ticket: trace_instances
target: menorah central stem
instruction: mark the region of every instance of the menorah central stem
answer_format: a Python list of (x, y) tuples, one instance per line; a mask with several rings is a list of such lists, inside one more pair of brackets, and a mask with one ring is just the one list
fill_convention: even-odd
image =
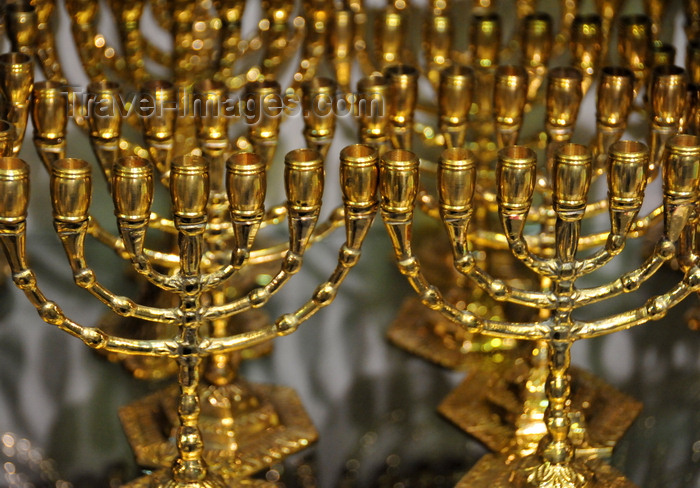
[(549, 374), (546, 385), (546, 393), (548, 401), (548, 406), (545, 412), (545, 421), (548, 433), (540, 443), (539, 450), (544, 460), (552, 464), (565, 464), (571, 461), (574, 452), (572, 443), (569, 439), (569, 433), (571, 422), (569, 417), (570, 403), (570, 377), (568, 373), (570, 362), (570, 349), (571, 343), (567, 341), (551, 341), (548, 346), (549, 360)]
[(539, 446), (540, 453), (546, 463), (555, 464), (568, 464), (573, 458), (574, 448), (569, 436), (571, 421), (569, 415), (571, 401), (570, 397), (571, 387), (569, 374), (571, 341), (568, 336), (571, 323), (571, 314), (574, 302), (573, 297), (574, 264), (580, 231), (582, 213), (571, 212), (567, 215), (560, 212), (555, 224), (556, 240), (556, 255), (561, 264), (559, 275), (554, 281), (554, 292), (558, 298), (558, 305), (552, 316), (555, 323), (553, 338), (548, 344), (549, 372), (545, 387), (548, 404), (544, 418), (548, 433), (542, 440)]
[[(179, 483), (201, 482), (205, 480), (207, 472), (202, 458), (203, 444), (201, 433), (198, 427), (198, 422), (200, 411), (200, 404), (197, 390), (199, 382), (199, 366), (201, 359), (197, 355), (191, 354), (182, 356), (179, 360), (179, 373), (180, 395), (178, 409), (180, 424), (177, 431), (176, 440), (179, 453), (173, 467), (173, 479)], [(195, 330), (189, 330), (184, 333), (191, 332), (196, 334)]]

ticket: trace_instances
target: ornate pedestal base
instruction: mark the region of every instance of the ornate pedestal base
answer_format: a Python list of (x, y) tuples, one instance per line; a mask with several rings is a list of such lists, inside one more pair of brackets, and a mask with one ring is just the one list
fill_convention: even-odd
[[(232, 384), (221, 387), (209, 387), (201, 390), (202, 414), (200, 418), (200, 426), (205, 444), (204, 458), (211, 471), (226, 481), (235, 480), (251, 475), (306, 447), (317, 439), (317, 432), (293, 389), (281, 386), (248, 384), (236, 380)], [(169, 467), (176, 455), (176, 448), (172, 441), (172, 431), (176, 420), (174, 407), (178, 391), (177, 384), (120, 409), (120, 416), (125, 432), (139, 464), (149, 467)], [(211, 414), (212, 410), (220, 410), (219, 415)]]
[(263, 480), (241, 479), (232, 479), (222, 482), (219, 480), (210, 482), (206, 481), (184, 487), (174, 484), (169, 485), (168, 483), (173, 483), (170, 479), (170, 470), (166, 468), (157, 471), (149, 475), (137, 479), (123, 486), (122, 488), (223, 488), (276, 488), (278, 485)]
[[(534, 453), (540, 439), (547, 431), (542, 420), (546, 403), (544, 395), (544, 382), (547, 371), (537, 374), (524, 359), (518, 359), (513, 365), (504, 367), (497, 371), (482, 368), (474, 371), (446, 398), (438, 408), (439, 412), (463, 430), (480, 440), (492, 451), (502, 453), (515, 453), (521, 457)], [(571, 368), (572, 383), (571, 394), (571, 428), (570, 437), (575, 446), (577, 459), (598, 458), (609, 458), (615, 445), (629, 427), (641, 410), (641, 403), (620, 392), (592, 374), (576, 368)]]
[[(520, 457), (516, 455), (487, 454), (457, 483), (456, 488), (635, 488), (636, 486), (628, 480), (619, 472), (601, 459), (589, 459), (585, 461), (576, 461), (571, 465), (574, 469), (556, 470), (542, 465), (539, 457), (535, 455), (524, 457)], [(585, 472), (587, 480), (583, 481), (577, 475)], [(535, 480), (541, 474), (539, 483)], [(535, 474), (539, 467), (540, 473)]]

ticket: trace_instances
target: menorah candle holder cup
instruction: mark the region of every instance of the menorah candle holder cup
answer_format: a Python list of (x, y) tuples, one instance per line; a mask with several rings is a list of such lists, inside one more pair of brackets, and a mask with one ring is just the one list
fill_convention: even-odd
[(361, 142), (376, 148), (381, 153), (388, 147), (389, 119), (388, 94), (390, 87), (387, 79), (381, 75), (372, 75), (358, 81), (357, 88), (358, 95), (354, 109), (358, 117), (358, 137)]
[(438, 96), (438, 107), (439, 131), (445, 135), (447, 147), (463, 147), (466, 142), (467, 131), (469, 126), (469, 113), (471, 108), (474, 86), (474, 69), (464, 66), (455, 64), (441, 70), (439, 75)]
[(279, 83), (273, 80), (254, 81), (245, 85), (244, 103), (252, 105), (252, 110), (248, 127), (248, 136), (256, 153), (261, 155), (269, 167), (277, 147), (282, 108), (281, 97), (281, 89)]
[(7, 4), (7, 30), (11, 43), (11, 47), (14, 52), (19, 52), (31, 57), (35, 54), (38, 34), (37, 29), (38, 25), (37, 12), (35, 8), (30, 2), (20, 1)]
[(602, 21), (600, 16), (596, 14), (589, 15), (577, 15), (573, 20), (571, 28), (570, 44), (570, 48), (573, 58), (573, 65), (579, 69), (583, 75), (582, 86), (582, 90), (585, 95), (591, 86), (595, 76), (600, 67), (600, 61), (603, 48), (603, 42)]
[(336, 118), (335, 113), (336, 100), (338, 88), (336, 82), (328, 78), (316, 77), (302, 84), (302, 106), (304, 122), (304, 136), (307, 146), (316, 150), (325, 158), (327, 155), (335, 133)]
[(521, 44), (523, 63), (526, 68), (528, 73), (527, 94), (527, 100), (531, 102), (534, 100), (544, 80), (552, 50), (553, 42), (552, 19), (549, 14), (542, 12), (536, 12), (526, 16), (523, 20)]
[(450, 65), (451, 61), (452, 41), (452, 27), (450, 18), (444, 10), (434, 8), (430, 13), (425, 22), (425, 30), (423, 48), (428, 64), (428, 70), (427, 77), (434, 87), (437, 87), (440, 81), (440, 72)]
[(499, 148), (516, 145), (522, 125), (524, 109), (527, 101), (528, 79), (528, 73), (524, 67), (511, 65), (501, 65), (496, 68), (493, 96), (493, 103), (495, 120), (497, 144)]
[(33, 141), (38, 154), (48, 172), (54, 161), (65, 157), (67, 118), (68, 93), (65, 86), (61, 83), (53, 81), (41, 81), (34, 85), (31, 117), (34, 130)]
[(597, 174), (603, 174), (607, 153), (610, 146), (621, 138), (626, 128), (629, 115), (632, 107), (634, 90), (634, 73), (626, 68), (616, 67), (604, 67), (601, 71), (601, 77), (598, 89), (598, 96), (596, 102), (596, 139), (594, 150), (595, 162), (594, 166)]
[(418, 82), (419, 72), (415, 67), (407, 65), (391, 65), (383, 71), (388, 84), (387, 99), (387, 106), (389, 114), (389, 137), (395, 149), (404, 148), (411, 150), (412, 144), (414, 114), (418, 97)]
[(687, 94), (687, 77), (684, 69), (677, 66), (658, 66), (653, 69), (651, 81), (650, 104), (650, 111), (651, 119), (649, 140), (651, 152), (650, 175), (652, 179), (657, 175), (667, 140), (678, 132), (684, 112)]
[(383, 13), (377, 18), (376, 23), (375, 37), (376, 41), (376, 57), (377, 65), (382, 69), (400, 62), (402, 57), (402, 52), (404, 48), (406, 27), (403, 13), (389, 5)]
[(620, 17), (618, 35), (618, 50), (623, 66), (631, 70), (635, 77), (634, 92), (636, 96), (645, 85), (649, 72), (651, 60), (651, 49), (653, 37), (651, 20), (648, 16), (638, 14), (636, 15), (625, 15)]
[(30, 99), (34, 82), (33, 64), (30, 57), (22, 53), (11, 52), (0, 55), (0, 89), (5, 99), (5, 106), (6, 114), (0, 114), (15, 126), (15, 141), (13, 147), (13, 154), (17, 155), (22, 145), (30, 110)]

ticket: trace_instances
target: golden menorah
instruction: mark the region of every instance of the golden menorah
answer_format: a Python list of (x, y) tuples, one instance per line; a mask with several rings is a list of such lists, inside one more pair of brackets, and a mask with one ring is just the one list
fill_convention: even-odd
[[(53, 81), (31, 82), (32, 63), (28, 56), (18, 53), (5, 56), (3, 88), (22, 104), (11, 114), (21, 128), (26, 126), (31, 93), (32, 120), (35, 131), (33, 142), (43, 164), (50, 172), (53, 163), (66, 155), (66, 126), (70, 117), (78, 117), (89, 134), (92, 148), (108, 186), (114, 197), (112, 179), (114, 166), (124, 154), (140, 154), (151, 159), (158, 171), (158, 179), (168, 187), (173, 157), (196, 148), (207, 158), (211, 184), (211, 194), (205, 210), (207, 222), (203, 235), (202, 273), (209, 273), (226, 261), (229, 247), (237, 239), (228, 214), (224, 181), (225, 158), (231, 152), (226, 128), (230, 120), (221, 113), (226, 100), (223, 86), (208, 80), (196, 85), (191, 98), (195, 134), (183, 148), (177, 145), (177, 125), (182, 121), (175, 106), (177, 102), (174, 84), (160, 80), (149, 82), (143, 87), (146, 100), (155, 111), (142, 118), (145, 149), (122, 137), (122, 95), (117, 83), (104, 81), (90, 83), (84, 100), (79, 100), (62, 84)], [(239, 474), (260, 470), (283, 454), (271, 457), (268, 451), (283, 444), (285, 455), (302, 448), (317, 435), (297, 396), (289, 389), (248, 384), (236, 375), (240, 355), (250, 358), (270, 350), (259, 341), (250, 347), (237, 349), (234, 355), (224, 352), (210, 355), (204, 368), (205, 380), (201, 388), (205, 437), (217, 446), (222, 458), (239, 458)], [(179, 423), (175, 415), (177, 392), (170, 388), (122, 409), (121, 418), (139, 463), (156, 467), (169, 464), (175, 448), (168, 435), (158, 434)], [(276, 150), (281, 114), (268, 111), (268, 106), (280, 100), (280, 87), (275, 81), (248, 83), (246, 100), (252, 102), (248, 135), (244, 144), (258, 151), (268, 167)], [(258, 272), (254, 264), (269, 263), (282, 257), (288, 247), (283, 244), (268, 245), (253, 250), (245, 268), (236, 273), (238, 281), (225, 280), (203, 292), (207, 300), (219, 306), (247, 292)], [(306, 133), (308, 144), (326, 154), (334, 129), (333, 113), (317, 117), (309, 106), (320, 92), (332, 92), (333, 83), (318, 79), (301, 85), (305, 96), (302, 103), (308, 112)], [(101, 325), (109, 334), (148, 339), (163, 338), (173, 333), (173, 325), (166, 322), (157, 327), (143, 323), (140, 315), (129, 315), (116, 322), (112, 313)], [(260, 307), (248, 307), (232, 318), (227, 316), (204, 320), (212, 335), (223, 338), (236, 329), (247, 331), (266, 324), (267, 316), (253, 313)], [(136, 375), (143, 378), (160, 378), (174, 373), (172, 363), (167, 357), (139, 359), (127, 354), (106, 350), (125, 362)], [(136, 273), (149, 274), (129, 251), (129, 244), (112, 234), (93, 217), (89, 221), (87, 233), (134, 264)], [(181, 261), (178, 253), (143, 248), (139, 259), (149, 258), (151, 265), (176, 273)], [(319, 224), (309, 238), (313, 244), (343, 223), (343, 212), (333, 212), (327, 221)], [(178, 231), (174, 221), (152, 212), (148, 220), (148, 227), (176, 238)], [(158, 293), (148, 292), (146, 305), (157, 307), (175, 306), (172, 290), (167, 288)], [(282, 221), (287, 213), (287, 206), (279, 205), (267, 210), (259, 224), (263, 227)], [(7, 126), (8, 140), (14, 140), (13, 154), (20, 145)], [(129, 110), (141, 110), (136, 99)], [(163, 429), (153, 429), (154, 424), (163, 424)], [(71, 97), (79, 104), (69, 107)]]
[(551, 280), (551, 287), (541, 291), (518, 289), (492, 277), (477, 264), (468, 242), (468, 230), (473, 211), (472, 199), (476, 183), (475, 158), (468, 150), (460, 148), (446, 149), (438, 164), (438, 185), (441, 216), (451, 241), (455, 269), (466, 275), (496, 299), (549, 311), (549, 318), (535, 322), (519, 323), (491, 320), (459, 308), (444, 299), (438, 290), (425, 279), (410, 243), (411, 230), (419, 176), (419, 159), (407, 150), (392, 150), (382, 156), (380, 168), (381, 212), (393, 244), (399, 268), (427, 307), (440, 313), (469, 330), (499, 337), (546, 341), (549, 371), (546, 388), (548, 405), (543, 418), (548, 433), (541, 439), (536, 455), (521, 457), (488, 455), (460, 482), (460, 486), (489, 486), (510, 483), (514, 486), (625, 486), (616, 473), (596, 459), (586, 467), (574, 460), (574, 446), (570, 437), (570, 347), (574, 341), (619, 331), (663, 317), (669, 309), (700, 287), (693, 249), (684, 246), (685, 275), (668, 293), (653, 296), (643, 306), (611, 316), (589, 321), (574, 318), (573, 314), (578, 308), (634, 291), (675, 255), (677, 242), (684, 232), (694, 233), (695, 206), (697, 201), (700, 141), (696, 136), (678, 135), (668, 141), (664, 158), (664, 234), (651, 256), (639, 267), (604, 285), (579, 289), (574, 285), (577, 280), (603, 267), (623, 249), (626, 237), (640, 209), (649, 172), (649, 152), (644, 144), (628, 141), (616, 142), (610, 149), (608, 163), (609, 201), (611, 230), (605, 247), (586, 259), (577, 259), (576, 255), (593, 167), (591, 154), (585, 147), (573, 144), (562, 145), (554, 155), (552, 204), (557, 217), (554, 232), (556, 256), (545, 258), (532, 253), (523, 234), (535, 187), (537, 166), (535, 153), (524, 146), (510, 146), (500, 151), (497, 171), (499, 216), (509, 245), (515, 257), (540, 276)]
[[(180, 301), (176, 307), (161, 309), (138, 304), (128, 298), (116, 295), (100, 284), (85, 259), (84, 244), (88, 229), (91, 180), (89, 164), (81, 160), (61, 158), (52, 164), (51, 190), (56, 230), (62, 242), (77, 285), (90, 293), (120, 315), (137, 317), (147, 322), (159, 322), (177, 325), (180, 333), (173, 340), (134, 340), (112, 336), (96, 328), (85, 327), (70, 320), (57, 304), (43, 295), (27, 262), (25, 250), (25, 233), (28, 196), (29, 169), (22, 160), (10, 157), (2, 158), (2, 241), (16, 286), (22, 289), (45, 321), (81, 339), (90, 347), (122, 353), (169, 357), (178, 360), (180, 392), (177, 407), (179, 424), (176, 435), (177, 454), (170, 470), (159, 471), (148, 481), (137, 481), (134, 486), (217, 486), (224, 486), (220, 477), (236, 480), (247, 468), (238, 469), (235, 460), (235, 441), (224, 452), (234, 457), (226, 464), (218, 460), (218, 474), (207, 470), (202, 438), (199, 428), (199, 365), (204, 357), (239, 350), (280, 335), (291, 333), (304, 321), (332, 301), (341, 283), (359, 257), (360, 246), (373, 219), (376, 207), (377, 155), (370, 147), (358, 145), (346, 148), (341, 155), (341, 184), (346, 201), (345, 211), (347, 240), (341, 250), (338, 265), (328, 280), (320, 285), (310, 301), (297, 310), (256, 331), (224, 337), (204, 337), (200, 332), (201, 324), (262, 306), (298, 271), (319, 215), (324, 177), (323, 160), (317, 152), (310, 150), (294, 150), (285, 157), (285, 185), (289, 223), (290, 245), (280, 269), (271, 282), (230, 303), (208, 304), (202, 302), (203, 293), (219, 285), (245, 266), (255, 235), (264, 215), (265, 164), (258, 155), (247, 153), (234, 154), (227, 162), (226, 184), (234, 236), (229, 264), (207, 273), (201, 271), (204, 232), (208, 224), (205, 212), (209, 191), (208, 165), (203, 158), (185, 157), (174, 160), (171, 168), (170, 189), (180, 254), (180, 265), (176, 274), (164, 275), (153, 268), (143, 250), (153, 196), (153, 169), (148, 161), (133, 157), (120, 160), (113, 168), (112, 177), (115, 211), (121, 237), (136, 269), (158, 287), (176, 292)], [(298, 446), (279, 446), (283, 452)], [(303, 439), (298, 442), (303, 446), (310, 440)]]
[[(532, 1), (516, 1), (517, 30), (510, 40), (502, 44), (502, 23), (494, 1), (473, 1), (467, 51), (455, 50), (453, 4), (439, 0), (422, 9), (400, 0), (379, 11), (356, 0), (336, 6), (324, 1), (263, 2), (257, 31), (244, 40), (242, 22), (247, 2), (118, 2), (66, 1), (73, 41), (90, 83), (83, 98), (78, 87), (66, 88), (66, 69), (60, 63), (50, 19), (56, 6), (49, 0), (8, 4), (5, 22), (13, 53), (0, 57), (0, 118), (3, 195), (2, 238), (14, 278), (45, 320), (83, 339), (91, 347), (129, 357), (144, 356), (177, 359), (180, 382), (164, 403), (178, 442), (153, 445), (143, 439), (156, 420), (143, 414), (152, 404), (124, 408), (121, 415), (140, 464), (164, 468), (152, 477), (157, 486), (218, 486), (221, 481), (246, 486), (248, 474), (302, 447), (316, 436), (313, 425), (292, 441), (279, 436), (256, 451), (223, 424), (235, 422), (235, 413), (203, 421), (199, 375), (230, 385), (236, 361), (227, 356), (289, 332), (333, 298), (348, 269), (354, 265), (373, 215), (378, 159), (381, 155), (382, 210), (400, 265), (427, 309), (442, 313), (451, 329), (435, 331), (440, 340), (462, 341), (454, 364), (470, 356), (469, 365), (494, 359), (464, 353), (496, 351), (498, 358), (530, 358), (532, 366), (473, 371), (477, 387), (495, 374), (501, 382), (542, 382), (539, 389), (515, 407), (517, 433), (481, 434), (480, 439), (500, 454), (487, 456), (461, 483), (465, 487), (507, 482), (521, 486), (626, 486), (627, 481), (602, 461), (639, 411), (639, 404), (577, 370), (574, 380), (602, 390), (606, 405), (570, 393), (569, 348), (574, 341), (624, 329), (660, 317), (697, 287), (695, 263), (698, 139), (688, 134), (698, 133), (698, 13), (697, 2), (686, 1), (688, 44), (685, 72), (674, 65), (674, 47), (661, 42), (662, 1), (644, 2), (646, 15), (620, 15), (620, 1), (595, 1), (598, 15), (580, 15), (578, 2), (560, 1), (559, 24)], [(178, 328), (177, 339), (127, 339), (118, 332), (83, 327), (72, 322), (37, 289), (23, 250), (27, 169), (17, 157), (31, 116), (35, 147), (51, 178), (55, 224), (77, 282), (120, 317)], [(348, 237), (334, 274), (299, 311), (236, 333), (227, 330), (227, 321), (260, 307), (296, 273), (305, 249), (344, 223)], [(313, 103), (350, 90), (355, 62), (363, 73), (354, 99), (361, 145), (348, 147), (340, 156), (345, 205), (317, 224), (323, 163), (335, 134), (333, 111), (319, 117)], [(415, 205), (446, 224), (454, 265), (442, 253), (435, 260), (459, 277), (460, 305), (442, 297), (425, 279), (410, 246), (412, 212)], [(154, 288), (174, 295), (171, 301), (137, 304), (102, 287), (85, 261), (83, 244), (89, 235), (115, 251)], [(286, 114), (270, 108), (286, 96), (296, 96), (304, 114), (304, 136), (308, 149), (287, 154), (285, 175), (288, 203), (263, 211), (265, 169), (272, 165)], [(674, 257), (685, 276), (673, 290), (628, 313), (587, 321), (572, 318), (574, 310), (635, 289)], [(90, 177), (85, 162), (66, 158), (67, 123), (71, 119), (87, 135), (116, 207), (119, 235), (112, 235), (88, 212)], [(641, 236), (664, 218), (664, 235), (643, 265), (607, 285), (581, 290), (574, 284), (621, 253), (626, 239)], [(193, 110), (183, 118), (168, 110), (139, 118), (140, 101), (121, 98), (130, 86), (159, 106), (219, 107), (240, 87), (254, 109), (244, 135), (231, 139), (231, 123), (224, 115)], [(597, 89), (596, 128), (591, 150), (570, 143), (582, 99), (590, 89)], [(283, 260), (270, 282), (231, 298), (224, 290), (231, 280), (254, 272), (253, 263)], [(290, 244), (253, 247), (256, 230), (289, 218)], [(664, 205), (638, 217), (646, 182), (653, 180), (664, 162)], [(172, 52), (156, 47), (143, 32), (144, 8), (149, 7), (156, 25), (172, 35)], [(647, 143), (621, 141), (631, 112), (643, 113), (650, 122)], [(149, 210), (156, 179), (171, 191), (173, 218)], [(409, 47), (410, 16), (425, 12), (422, 61)], [(417, 334), (403, 334), (414, 350), (444, 359), (445, 349)], [(612, 231), (584, 234), (581, 221), (608, 211)], [(610, 197), (588, 202), (589, 182), (607, 174)], [(162, 252), (145, 246), (146, 230), (171, 236), (171, 248)], [(118, 43), (99, 32), (99, 10), (116, 19)], [(533, 135), (524, 117), (543, 106), (544, 128)], [(437, 198), (419, 184), (418, 169), (439, 179)], [(284, 396), (278, 413), (306, 418), (293, 399)], [(278, 83), (294, 54), (300, 54), (287, 88)], [(473, 408), (464, 392), (452, 399), (452, 410)], [(491, 269), (500, 267), (519, 276), (515, 282), (491, 276)], [(436, 94), (428, 103), (419, 82), (425, 76)], [(618, 65), (608, 65), (615, 51), (609, 42), (617, 28)], [(569, 47), (568, 66), (549, 67)], [(446, 148), (437, 165), (422, 155)], [(153, 65), (170, 69), (166, 80), (154, 75)], [(34, 83), (34, 59), (47, 80)], [(591, 257), (577, 258), (577, 251), (602, 247)], [(533, 349), (517, 348), (517, 339), (535, 342)], [(511, 305), (538, 312), (512, 314)], [(599, 439), (592, 423), (602, 427), (608, 437)], [(141, 138), (121, 128), (128, 125), (141, 131)], [(540, 229), (540, 234), (524, 233), (526, 225)], [(122, 103), (125, 112), (103, 111)], [(336, 80), (315, 76), (326, 69)], [(538, 165), (532, 148), (545, 154)], [(145, 362), (145, 376), (158, 367)], [(386, 111), (362, 110), (373, 103)], [(132, 486), (147, 486), (147, 477)], [(497, 215), (504, 229), (493, 226)]]

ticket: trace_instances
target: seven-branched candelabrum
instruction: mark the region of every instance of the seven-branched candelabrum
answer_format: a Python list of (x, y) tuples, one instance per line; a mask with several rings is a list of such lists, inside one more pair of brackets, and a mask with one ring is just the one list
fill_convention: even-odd
[(55, 228), (62, 242), (77, 285), (88, 291), (119, 315), (136, 317), (145, 321), (173, 324), (179, 327), (179, 336), (170, 340), (134, 340), (109, 335), (100, 329), (82, 326), (68, 318), (57, 304), (44, 296), (26, 259), (25, 234), (29, 185), (29, 168), (22, 160), (10, 157), (0, 158), (0, 240), (12, 269), (14, 282), (24, 292), (43, 320), (79, 338), (92, 348), (130, 354), (171, 357), (177, 360), (180, 369), (179, 426), (176, 435), (178, 455), (171, 469), (155, 473), (152, 486), (225, 486), (208, 470), (202, 457), (203, 441), (198, 427), (199, 407), (198, 391), (199, 365), (203, 357), (237, 350), (292, 332), (322, 307), (330, 304), (347, 273), (358, 261), (362, 243), (373, 220), (377, 205), (376, 193), (378, 169), (376, 151), (368, 146), (354, 145), (342, 150), (340, 169), (344, 206), (337, 211), (344, 212), (347, 238), (340, 252), (337, 266), (327, 281), (318, 287), (310, 300), (297, 310), (258, 330), (227, 337), (202, 337), (200, 327), (204, 322), (232, 316), (248, 309), (262, 306), (299, 270), (320, 212), (324, 178), (323, 158), (315, 150), (301, 149), (288, 153), (285, 159), (285, 185), (290, 238), (289, 247), (279, 271), (270, 282), (229, 303), (208, 305), (201, 300), (203, 293), (221, 284), (244, 267), (263, 215), (266, 184), (265, 162), (254, 153), (236, 153), (227, 162), (226, 188), (234, 237), (229, 264), (205, 274), (200, 267), (203, 249), (203, 235), (207, 227), (206, 206), (209, 190), (208, 163), (203, 157), (188, 156), (174, 159), (171, 169), (170, 190), (180, 258), (179, 271), (166, 276), (153, 268), (143, 250), (153, 196), (153, 169), (150, 163), (138, 157), (120, 159), (112, 170), (112, 189), (118, 228), (134, 268), (161, 289), (172, 291), (179, 297), (179, 305), (172, 308), (156, 308), (138, 304), (128, 298), (115, 295), (98, 282), (84, 255), (84, 241), (88, 231), (91, 178), (88, 163), (77, 159), (59, 159), (51, 165), (51, 187)]
[[(574, 341), (610, 333), (658, 319), (692, 292), (700, 289), (700, 269), (693, 246), (681, 245), (685, 275), (669, 292), (651, 298), (639, 308), (591, 321), (575, 318), (572, 313), (578, 308), (636, 290), (666, 262), (676, 255), (677, 242), (685, 243), (694, 230), (700, 170), (700, 137), (689, 135), (677, 135), (668, 140), (663, 158), (663, 191), (664, 233), (651, 256), (638, 268), (609, 283), (591, 288), (577, 288), (575, 284), (578, 279), (604, 266), (623, 249), (626, 237), (641, 207), (649, 170), (649, 151), (643, 143), (627, 141), (616, 142), (610, 148), (607, 167), (611, 229), (605, 246), (590, 257), (578, 259), (576, 255), (593, 167), (591, 155), (583, 145), (565, 144), (556, 151), (552, 171), (552, 204), (557, 217), (554, 229), (554, 257), (543, 258), (531, 252), (523, 233), (535, 186), (537, 166), (535, 152), (523, 146), (512, 146), (500, 150), (496, 177), (499, 214), (507, 241), (515, 257), (540, 276), (551, 280), (551, 288), (538, 291), (518, 289), (490, 276), (477, 262), (469, 247), (467, 238), (476, 179), (475, 159), (467, 149), (455, 148), (444, 151), (438, 165), (438, 183), (440, 212), (452, 246), (455, 268), (498, 300), (550, 311), (549, 318), (531, 323), (502, 322), (479, 317), (446, 301), (437, 288), (428, 283), (412, 250), (410, 240), (419, 174), (419, 158), (407, 150), (395, 150), (385, 153), (380, 160), (381, 213), (392, 241), (399, 267), (425, 305), (472, 332), (480, 332), (496, 336), (530, 340), (545, 340), (548, 348), (549, 375), (546, 390), (549, 405), (544, 416), (548, 434), (541, 440), (536, 454), (499, 471), (500, 475), (522, 477), (516, 486), (547, 486), (582, 487), (594, 482), (591, 468), (575, 464), (569, 432), (570, 382), (568, 373), (571, 346)], [(468, 474), (463, 486), (483, 486), (468, 483)]]

